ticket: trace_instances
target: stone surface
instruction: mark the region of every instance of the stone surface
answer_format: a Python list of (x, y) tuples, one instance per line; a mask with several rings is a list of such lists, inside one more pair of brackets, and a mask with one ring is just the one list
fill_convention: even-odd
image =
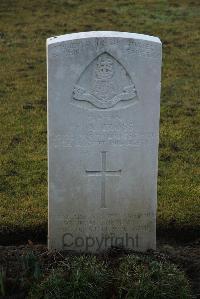
[(101, 251), (112, 246), (121, 246), (142, 251), (156, 247), (156, 219), (157, 173), (160, 95), (161, 57), (161, 43), (158, 38), (139, 34), (115, 32), (89, 32), (72, 34), (47, 39), (48, 61), (48, 119), (49, 203), (49, 248), (83, 251)]

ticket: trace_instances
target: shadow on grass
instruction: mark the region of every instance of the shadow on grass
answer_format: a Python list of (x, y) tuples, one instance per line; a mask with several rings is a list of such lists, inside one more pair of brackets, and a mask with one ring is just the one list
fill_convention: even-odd
[[(29, 240), (34, 243), (38, 243), (47, 244), (47, 236), (48, 234), (47, 225), (44, 224), (43, 226), (36, 226), (32, 228), (22, 229), (16, 228), (18, 229), (0, 231), (0, 246), (8, 246), (26, 244)], [(200, 237), (200, 230), (196, 227), (178, 227), (172, 224), (171, 226), (165, 227), (161, 226), (161, 225), (157, 227), (157, 239), (182, 244), (194, 241)]]

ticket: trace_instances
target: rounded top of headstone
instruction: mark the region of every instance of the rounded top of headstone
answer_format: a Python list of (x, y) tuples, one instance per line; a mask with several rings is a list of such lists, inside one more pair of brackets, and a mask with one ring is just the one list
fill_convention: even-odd
[(161, 44), (161, 42), (159, 38), (158, 37), (146, 35), (142, 34), (125, 32), (109, 31), (91, 31), (89, 32), (84, 32), (74, 33), (57, 36), (51, 37), (47, 39), (47, 45), (67, 41), (79, 39), (90, 38), (103, 38), (108, 37), (128, 38), (141, 40), (153, 42)]

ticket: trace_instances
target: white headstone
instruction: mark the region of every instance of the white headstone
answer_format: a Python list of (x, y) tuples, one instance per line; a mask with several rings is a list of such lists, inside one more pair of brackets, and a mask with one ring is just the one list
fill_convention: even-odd
[(156, 223), (157, 167), (159, 130), (160, 90), (161, 64), (161, 41), (156, 37), (132, 33), (112, 32), (88, 32), (71, 34), (51, 38), (47, 40), (48, 60), (48, 120), (49, 222), (49, 248), (69, 250), (98, 252), (113, 246), (122, 246), (126, 248), (142, 251), (156, 247)]

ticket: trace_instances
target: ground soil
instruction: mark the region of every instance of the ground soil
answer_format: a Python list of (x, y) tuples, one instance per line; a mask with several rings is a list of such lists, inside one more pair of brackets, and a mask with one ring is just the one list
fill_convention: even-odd
[(180, 269), (184, 270), (190, 282), (193, 294), (193, 298), (198, 299), (200, 298), (200, 239), (198, 239), (194, 241), (189, 243), (183, 244), (177, 244), (175, 241), (167, 242), (167, 244), (165, 240), (160, 240), (158, 244), (158, 250), (168, 256), (169, 260), (170, 260), (174, 263), (179, 266)]
[[(56, 267), (57, 263), (62, 260), (65, 256), (70, 254), (67, 252), (48, 251), (46, 245), (42, 244), (35, 244), (30, 241), (27, 244), (14, 246), (0, 246), (0, 264), (6, 271), (6, 285), (9, 295), (5, 297), (0, 296), (0, 299), (22, 299), (26, 297), (24, 290), (17, 287), (16, 277), (19, 277), (23, 270), (21, 257), (32, 251), (38, 258), (44, 272), (47, 272), (54, 267)], [(158, 242), (157, 251), (153, 251), (148, 253), (155, 255), (159, 258), (164, 256), (177, 265), (180, 269), (184, 270), (191, 284), (193, 295), (195, 299), (200, 298), (200, 239), (186, 244), (178, 244), (173, 240), (168, 240), (160, 239)], [(105, 255), (99, 258), (104, 258), (109, 259), (111, 263), (116, 261), (117, 258), (127, 253), (125, 251), (113, 249)], [(20, 280), (18, 284), (21, 284)]]

